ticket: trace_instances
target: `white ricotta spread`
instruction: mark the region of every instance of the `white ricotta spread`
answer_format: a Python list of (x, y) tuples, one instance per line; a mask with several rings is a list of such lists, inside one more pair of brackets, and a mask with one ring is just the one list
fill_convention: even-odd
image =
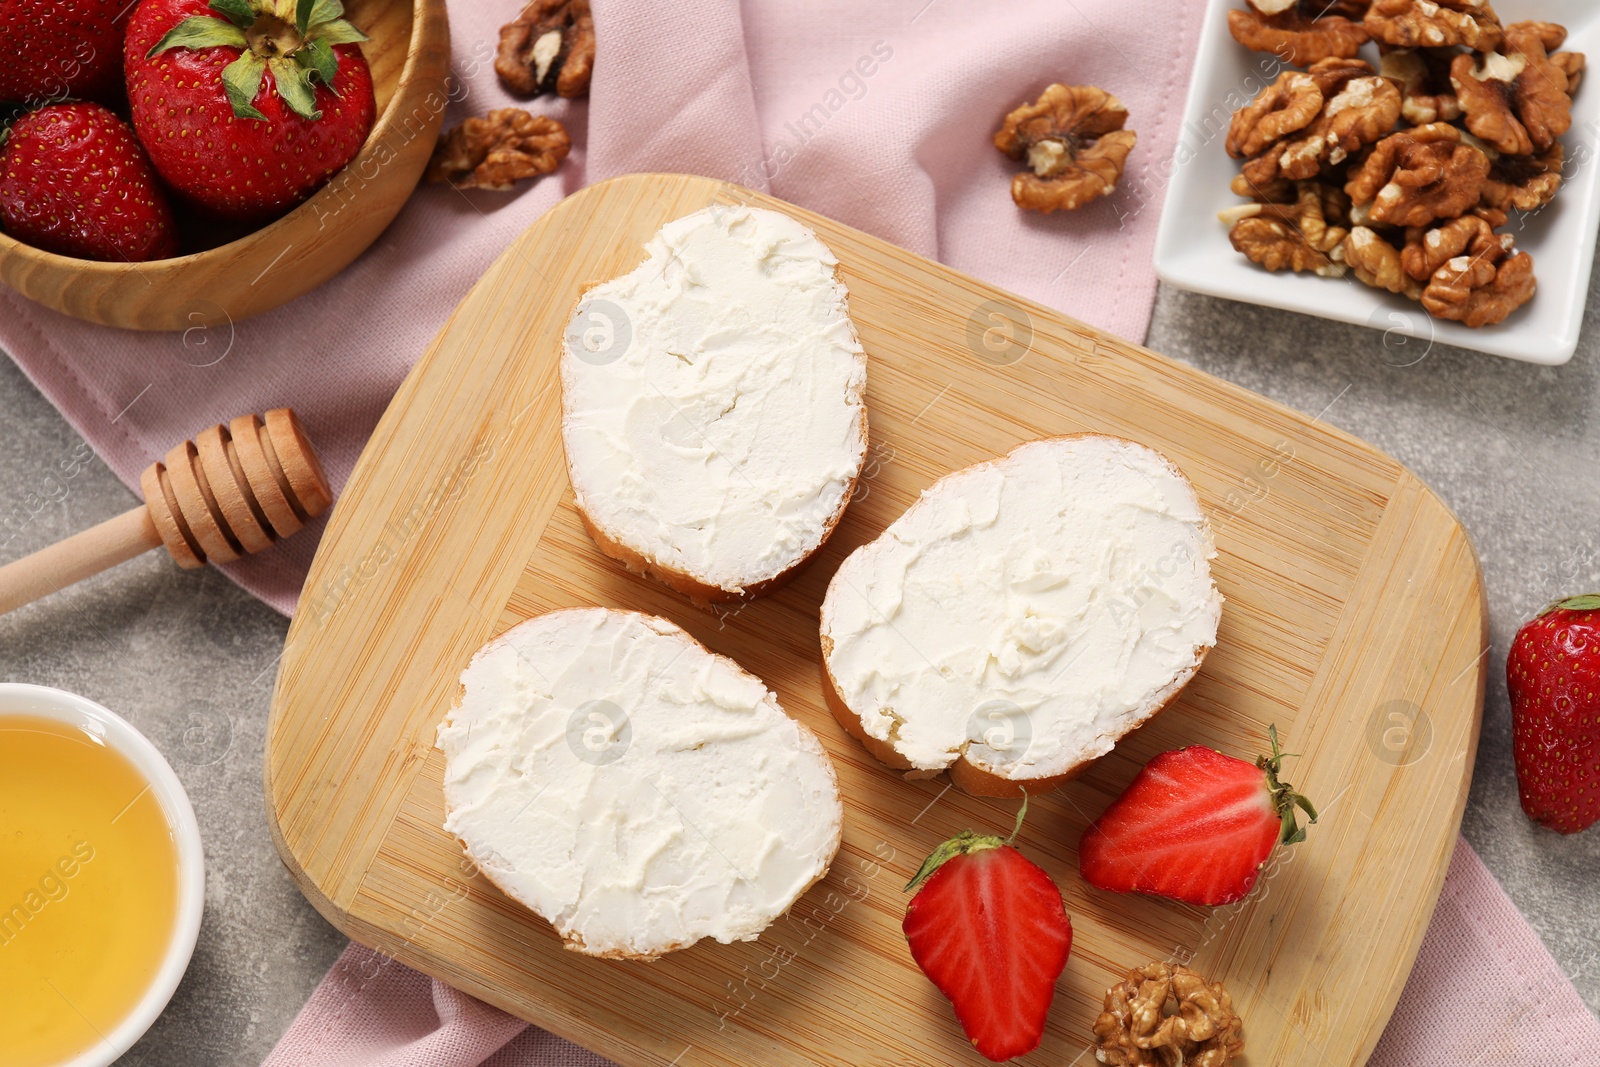
[(714, 206), (669, 223), (647, 243), (645, 262), (628, 274), (590, 289), (578, 304), (566, 335), (561, 363), (565, 406), (563, 434), (578, 503), (593, 524), (644, 557), (732, 594), (784, 573), (816, 550), (844, 507), (865, 454), (865, 358), (848, 314), (845, 289), (835, 276), (836, 258), (814, 234), (784, 214), (739, 206)]
[(480, 868), (503, 891), (552, 923), (571, 947), (595, 955), (650, 957), (711, 937), (721, 942), (754, 939), (827, 870), (838, 845), (843, 811), (833, 770), (815, 735), (785, 715), (762, 682), (662, 618), (586, 607), (553, 612), (517, 625), (478, 651), (461, 678), (465, 694), (437, 736), (445, 757), (446, 830), (460, 838)]
[(1117, 739), (1157, 710), (1197, 669), (1200, 652), (1215, 643), (1222, 600), (1209, 574), (1214, 545), (1192, 487), (1162, 455), (1143, 446), (1108, 437), (1090, 436), (1030, 441), (1001, 458), (956, 472), (939, 481), (877, 539), (847, 556), (828, 588), (820, 619), (828, 668), (845, 701), (871, 737), (888, 743), (915, 768), (933, 773), (964, 755), (979, 767), (1009, 779), (1047, 778), (1109, 751)]

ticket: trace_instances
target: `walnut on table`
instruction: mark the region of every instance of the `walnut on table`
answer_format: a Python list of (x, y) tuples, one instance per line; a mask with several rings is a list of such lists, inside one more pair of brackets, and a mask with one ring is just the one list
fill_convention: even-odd
[(1494, 48), (1501, 42), (1502, 30), (1499, 18), (1487, 0), (1374, 0), (1362, 23), (1372, 39), (1387, 45), (1405, 48), (1463, 46), (1483, 52)]
[(995, 147), (1016, 161), (1027, 163), (1032, 170), (1015, 175), (1010, 190), (1017, 206), (1044, 213), (1075, 209), (1114, 190), (1137, 139), (1134, 131), (1123, 129), (1129, 113), (1116, 97), (1096, 87), (1051, 84), (1034, 103), (1022, 105), (1009, 113), (994, 138)]
[(494, 68), (502, 84), (513, 93), (528, 97), (553, 92), (564, 98), (583, 97), (589, 90), (595, 54), (595, 35), (589, 0), (530, 0), (514, 21), (501, 28)]
[(1476, 147), (1462, 142), (1460, 131), (1447, 124), (1437, 123), (1397, 132), (1377, 143), (1369, 156), (1352, 171), (1344, 189), (1353, 202), (1353, 217), (1359, 224), (1370, 220), (1387, 225), (1401, 227), (1426, 225), (1436, 219), (1459, 217), (1478, 203), (1491, 163), (1489, 157)]
[(1231, 10), (1228, 15), (1229, 30), (1237, 42), (1253, 50), (1273, 53), (1288, 62), (1308, 66), (1326, 58), (1353, 58), (1370, 36), (1359, 19), (1362, 5), (1345, 3), (1331, 6), (1321, 0), (1298, 0), (1286, 5), (1256, 3), (1251, 9)]
[(1243, 1051), (1242, 1021), (1234, 1011), (1230, 995), (1220, 983), (1208, 983), (1190, 968), (1153, 963), (1129, 971), (1125, 979), (1107, 991), (1103, 1010), (1093, 1025), (1098, 1062), (1118, 1067), (1225, 1067)]
[(1413, 125), (1424, 125), (1438, 121), (1452, 121), (1462, 116), (1461, 108), (1450, 80), (1450, 64), (1456, 53), (1450, 49), (1392, 49), (1381, 55), (1380, 74), (1394, 81), (1400, 90), (1403, 98), (1402, 117)]
[(1549, 60), (1539, 23), (1518, 23), (1506, 29), (1502, 50), (1478, 56), (1458, 55), (1451, 65), (1451, 80), (1463, 108), (1467, 129), (1503, 154), (1524, 156), (1546, 151), (1571, 125), (1571, 100), (1566, 73)]
[(484, 118), (472, 117), (442, 136), (431, 159), (425, 177), (428, 182), (445, 182), (462, 189), (509, 190), (518, 179), (537, 177), (554, 171), (570, 150), (570, 137), (561, 122), (546, 116), (536, 116), (516, 107), (492, 110)]

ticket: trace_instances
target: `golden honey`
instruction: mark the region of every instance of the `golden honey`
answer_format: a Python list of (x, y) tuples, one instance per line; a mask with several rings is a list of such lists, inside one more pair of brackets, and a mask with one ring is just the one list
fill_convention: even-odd
[(134, 1008), (159, 971), (177, 916), (177, 853), (172, 831), (149, 782), (129, 761), (93, 735), (71, 725), (42, 718), (0, 715), (0, 1067), (44, 1067), (66, 1061), (100, 1043)]

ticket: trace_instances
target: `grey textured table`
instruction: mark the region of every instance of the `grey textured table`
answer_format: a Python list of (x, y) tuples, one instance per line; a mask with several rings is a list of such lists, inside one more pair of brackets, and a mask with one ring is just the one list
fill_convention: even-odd
[[(1595, 334), (1595, 297), (1580, 354), (1564, 369), (1537, 368), (1417, 342), (1386, 348), (1382, 334), (1163, 289), (1148, 344), (1154, 348), (1320, 417), (1392, 452), (1441, 493), (1474, 535), (1487, 580), (1493, 623), (1490, 680), (1482, 742), (1463, 830), (1594, 1009), (1600, 1005), (1600, 828), (1568, 839), (1533, 828), (1517, 806), (1503, 668), (1508, 643), (1520, 621), (1559, 594), (1600, 590), (1600, 335)], [(193, 798), (203, 832), (209, 871), (205, 920), (195, 960), (171, 1007), (124, 1062), (179, 1067), (228, 1067), (259, 1064), (341, 948), (343, 940), (301, 899), (277, 861), (266, 827), (260, 778), (265, 723), (275, 663), (287, 622), (212, 572), (182, 572), (155, 554), (0, 620), (0, 677), (59, 686), (94, 698), (130, 718), (168, 755)], [(0, 458), (0, 561), (12, 559), (130, 506), (135, 498), (96, 460), (68, 481), (46, 479), (45, 467), (80, 450), (80, 440), (9, 362), (0, 361), (0, 423), (9, 428)]]

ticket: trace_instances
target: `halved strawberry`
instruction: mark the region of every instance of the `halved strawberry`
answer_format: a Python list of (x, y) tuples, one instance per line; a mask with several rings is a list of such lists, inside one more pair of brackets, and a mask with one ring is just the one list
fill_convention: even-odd
[(1305, 840), (1305, 830), (1296, 823), (1295, 808), (1302, 808), (1314, 824), (1318, 814), (1310, 801), (1279, 780), (1282, 759), (1275, 727), (1268, 727), (1273, 753), (1250, 763), (1200, 745), (1163, 753), (1150, 760), (1128, 787), (1085, 832), (1079, 844), (1080, 870), (1086, 880), (1101, 889), (1158, 895), (1204, 906), (1231, 903), (1248, 896), (1273, 848)]
[(976, 835), (969, 830), (941, 844), (926, 860), (906, 889), (919, 889), (910, 902), (902, 925), (915, 962), (952, 1003), (958, 1020), (977, 1051), (992, 1061), (1006, 1060), (1034, 1050), (1041, 1041), (1056, 981), (1064, 967), (1071, 947), (1072, 930), (1059, 889), (1046, 872), (1022, 856), (1006, 839)]

